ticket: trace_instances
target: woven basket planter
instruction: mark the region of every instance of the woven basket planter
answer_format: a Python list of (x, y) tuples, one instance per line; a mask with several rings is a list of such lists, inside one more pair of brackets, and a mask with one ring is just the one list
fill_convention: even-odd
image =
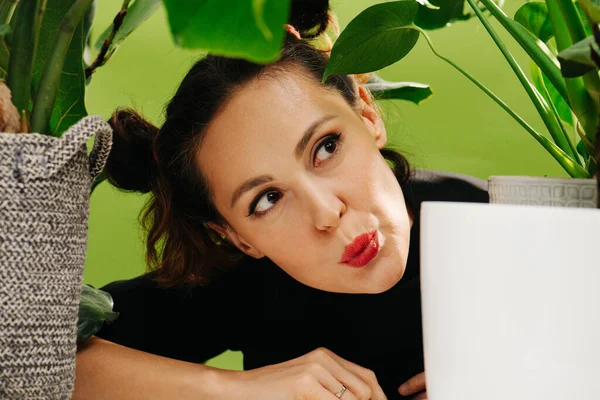
[[(76, 343), (76, 327), (87, 241), (90, 191), (92, 181), (102, 169), (110, 151), (112, 132), (109, 125), (99, 117), (91, 116), (83, 119), (58, 138), (35, 134), (0, 133), (0, 399), (70, 399), (74, 386)], [(95, 135), (95, 142), (89, 158), (86, 149), (86, 141)]]

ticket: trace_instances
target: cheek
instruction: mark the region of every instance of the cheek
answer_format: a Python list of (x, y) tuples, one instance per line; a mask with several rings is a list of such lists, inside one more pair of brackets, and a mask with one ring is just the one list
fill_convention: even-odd
[(275, 221), (268, 221), (255, 223), (245, 223), (238, 227), (236, 231), (244, 237), (249, 239), (248, 243), (261, 252), (266, 256), (277, 264), (281, 263), (289, 264), (291, 263), (300, 264), (302, 259), (306, 257), (307, 249), (311, 248), (315, 245), (311, 241), (310, 231), (306, 228), (306, 223), (298, 213), (287, 210), (285, 215), (277, 215)]
[(348, 153), (344, 161), (345, 165), (342, 166), (343, 181), (348, 193), (353, 193), (353, 197), (361, 201), (356, 206), (362, 208), (379, 200), (381, 196), (387, 197), (385, 193), (393, 192), (393, 196), (397, 196), (399, 186), (392, 170), (376, 148), (372, 144), (366, 143), (361, 143), (364, 147), (360, 147), (355, 144), (353, 151)]

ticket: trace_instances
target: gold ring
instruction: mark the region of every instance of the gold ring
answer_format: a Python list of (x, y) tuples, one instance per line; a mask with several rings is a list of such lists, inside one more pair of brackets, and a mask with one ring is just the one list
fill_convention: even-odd
[(342, 386), (335, 394), (335, 395), (337, 398), (341, 398), (343, 394), (344, 394), (347, 389), (348, 388), (344, 385), (342, 385)]

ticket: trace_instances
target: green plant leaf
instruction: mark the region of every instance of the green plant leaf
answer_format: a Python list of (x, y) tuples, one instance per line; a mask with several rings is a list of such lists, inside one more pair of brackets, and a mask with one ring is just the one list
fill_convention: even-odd
[(579, 0), (579, 4), (589, 19), (593, 23), (600, 23), (600, 0)]
[(0, 0), (0, 24), (4, 24), (9, 22), (9, 18), (12, 14), (13, 9), (18, 0)]
[(91, 30), (94, 18), (97, 5), (97, 0), (94, 0), (92, 4), (86, 13), (83, 24), (83, 30), (84, 40), (87, 44), (88, 39), (90, 38)]
[[(129, 7), (126, 15), (121, 26), (115, 35), (113, 42), (113, 46), (117, 46), (141, 24), (157, 11), (161, 4), (161, 0), (135, 0)], [(112, 22), (102, 33), (98, 38), (95, 44), (96, 51), (102, 47), (104, 41), (110, 34), (113, 28)]]
[[(557, 120), (558, 127), (562, 133), (561, 141), (555, 140), (556, 143), (568, 146), (570, 150), (569, 154), (575, 161), (579, 161), (577, 158), (577, 152), (572, 140), (565, 129), (564, 121), (568, 121), (572, 125), (573, 122), (570, 108), (558, 93), (551, 85), (550, 81), (545, 77), (540, 69), (532, 60), (530, 63), (532, 80), (539, 93), (545, 100), (552, 113)], [(555, 90), (551, 93), (549, 89), (551, 87)], [(556, 133), (551, 133), (553, 137), (556, 137)], [(559, 106), (562, 107), (559, 111)]]
[(552, 103), (556, 108), (561, 120), (567, 123), (572, 126), (573, 124), (573, 115), (570, 107), (558, 92), (546, 75), (542, 73), (542, 79), (545, 86), (548, 92), (550, 99)]
[(40, 31), (40, 20), (41, 16), (40, 11), (42, 4), (41, 0), (31, 0), (18, 3), (14, 13), (14, 19), (19, 23), (15, 23), (13, 39), (13, 50), (8, 64), (7, 85), (11, 89), (12, 100), (20, 114), (23, 110), (28, 110), (31, 98), (31, 89), (33, 65), (35, 56), (35, 51)]
[(420, 83), (410, 82), (390, 82), (377, 77), (376, 79), (372, 79), (365, 85), (367, 89), (369, 89), (374, 98), (379, 100), (392, 99), (406, 100), (418, 105), (423, 101), (431, 97), (433, 93), (429, 85)]
[(548, 103), (552, 103), (556, 109), (561, 120), (573, 126), (572, 112), (569, 106), (549, 80), (541, 71), (537, 65), (531, 60), (531, 71), (532, 81), (534, 85), (545, 98)]
[(12, 30), (11, 26), (8, 24), (1, 24), (0, 27), (0, 36), (3, 36), (10, 33)]
[(515, 14), (514, 20), (519, 23), (543, 42), (546, 43), (554, 36), (552, 25), (548, 13), (548, 8), (544, 2), (530, 2), (521, 6)]
[(10, 52), (7, 43), (4, 36), (11, 32), (12, 28), (9, 24), (4, 24), (0, 26), (0, 79), (6, 79), (6, 78), (10, 56)]
[(580, 2), (576, 1), (574, 4), (581, 20), (582, 20), (586, 34), (586, 36), (589, 36), (593, 34), (589, 18), (587, 16), (580, 3)]
[(587, 150), (585, 142), (582, 140), (580, 140), (577, 145), (576, 147), (578, 152), (583, 158), (585, 160), (587, 160), (589, 158), (589, 154)]
[(81, 295), (79, 306), (77, 328), (77, 341), (79, 342), (89, 338), (100, 330), (104, 323), (110, 323), (116, 320), (119, 314), (118, 312), (113, 312), (113, 300), (109, 293), (94, 288), (88, 285), (83, 285)]
[(394, 63), (406, 56), (417, 42), (419, 34), (413, 23), (419, 5), (414, 0), (403, 0), (393, 2), (377, 4), (366, 9), (351, 21), (341, 34), (335, 43), (323, 79), (324, 80), (331, 74), (341, 74), (364, 73), (378, 70)]
[[(565, 100), (569, 102), (569, 96), (567, 90), (567, 86), (559, 68), (559, 64), (555, 56), (544, 43), (522, 25), (509, 17), (491, 0), (480, 0), (486, 7), (519, 44), (536, 63), (540, 68), (549, 78)], [(470, 4), (472, 0), (467, 0)]]
[[(59, 89), (52, 112), (48, 132), (54, 136), (59, 136), (72, 125), (88, 114), (84, 104), (85, 89), (85, 79), (83, 59), (84, 41), (82, 21), (77, 27), (70, 43), (64, 64), (60, 80)], [(52, 51), (55, 39), (62, 19), (76, 0), (48, 0), (46, 11), (41, 27), (33, 74), (33, 91), (37, 91), (40, 78)]]
[(252, 4), (255, 21), (256, 26), (257, 26), (263, 35), (266, 40), (271, 40), (273, 36), (272, 32), (269, 29), (265, 22), (264, 17), (264, 11), (266, 0), (252, 0)]
[(427, 0), (416, 0), (420, 5), (425, 7), (429, 9), (436, 10), (440, 10), (440, 7), (438, 6), (434, 5)]
[(597, 67), (591, 57), (591, 53), (592, 47), (600, 55), (600, 49), (592, 36), (576, 43), (570, 47), (562, 51), (558, 55), (558, 59), (560, 63), (563, 76), (570, 78), (581, 76)]
[(420, 6), (414, 20), (415, 24), (423, 29), (430, 30), (442, 28), (454, 22), (467, 20), (473, 16), (464, 12), (464, 0), (431, 0), (431, 4), (439, 8), (440, 9), (432, 9), (424, 5)]
[(264, 63), (276, 60), (279, 56), (284, 37), (284, 26), (287, 20), (290, 6), (289, 0), (265, 0), (263, 11), (263, 18), (265, 26), (273, 34), (270, 39), (265, 37), (262, 30), (257, 26), (254, 9), (254, 0), (200, 0), (184, 2), (180, 0), (163, 0), (168, 16), (169, 23), (175, 43), (181, 47), (201, 49), (216, 54), (232, 57), (240, 57), (251, 61)]
[(91, 62), (92, 51), (91, 46), (91, 32), (96, 9), (97, 5), (97, 0), (94, 0), (92, 4), (86, 13), (83, 24), (83, 36), (85, 45), (84, 50), (84, 62), (86, 66)]
[(10, 56), (10, 50), (4, 36), (2, 37), (0, 39), (0, 79), (6, 79), (8, 67)]

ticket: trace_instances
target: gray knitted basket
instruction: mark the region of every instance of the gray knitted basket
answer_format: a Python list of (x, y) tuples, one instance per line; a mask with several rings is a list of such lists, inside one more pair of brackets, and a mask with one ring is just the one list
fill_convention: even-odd
[[(77, 318), (86, 250), (91, 182), (102, 169), (110, 151), (112, 132), (110, 126), (98, 116), (90, 116), (83, 119), (58, 138), (35, 134), (0, 133), (0, 399), (70, 399), (74, 386)], [(89, 158), (85, 146), (88, 139), (95, 135), (95, 143)]]

